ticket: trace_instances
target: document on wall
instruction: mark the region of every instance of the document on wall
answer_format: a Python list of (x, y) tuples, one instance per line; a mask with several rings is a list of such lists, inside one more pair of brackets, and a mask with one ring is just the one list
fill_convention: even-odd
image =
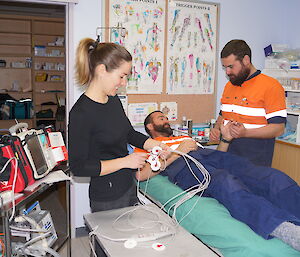
[(173, 121), (177, 120), (177, 103), (175, 102), (161, 102), (160, 105), (160, 111), (161, 111), (168, 117), (169, 121)]
[(128, 79), (127, 94), (161, 94), (163, 86), (164, 54), (164, 37), (165, 15), (165, 0), (146, 0), (131, 0), (127, 1), (121, 0), (109, 0), (109, 28), (111, 26), (110, 41), (124, 46), (133, 56), (132, 65), (132, 71), (131, 75)]
[(136, 103), (132, 104), (129, 104), (128, 107), (128, 117), (131, 122), (131, 123), (133, 126), (142, 125), (144, 124), (144, 120), (149, 113), (158, 109), (158, 104), (156, 103)]
[(167, 62), (167, 94), (212, 94), (214, 90), (216, 63), (217, 29), (217, 5), (213, 5), (208, 3), (202, 3), (177, 1), (173, 1), (169, 4), (168, 13), (167, 50), (168, 55)]

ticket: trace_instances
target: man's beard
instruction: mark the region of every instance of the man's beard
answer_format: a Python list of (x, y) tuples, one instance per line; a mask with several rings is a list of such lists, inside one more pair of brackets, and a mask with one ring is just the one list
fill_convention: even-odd
[(173, 135), (173, 131), (170, 126), (169, 124), (159, 125), (157, 125), (153, 124), (154, 130), (163, 134), (168, 137)]
[(233, 85), (240, 86), (245, 82), (248, 77), (250, 73), (250, 68), (246, 68), (243, 64), (243, 67), (241, 71), (236, 75), (230, 75), (228, 76), (230, 81)]

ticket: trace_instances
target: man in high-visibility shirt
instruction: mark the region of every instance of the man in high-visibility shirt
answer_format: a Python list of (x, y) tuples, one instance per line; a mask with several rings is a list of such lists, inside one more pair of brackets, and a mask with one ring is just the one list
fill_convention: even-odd
[[(219, 151), (205, 148), (198, 148), (197, 143), (191, 138), (187, 136), (174, 136), (167, 117), (161, 111), (154, 111), (147, 116), (144, 123), (146, 132), (153, 138), (167, 145), (172, 149), (183, 153), (187, 153), (201, 163), (209, 173), (211, 178), (208, 186), (205, 190), (203, 196), (213, 197), (225, 206), (233, 217), (245, 223), (254, 231), (265, 239), (269, 239), (275, 237), (290, 245), (300, 252), (300, 188), (297, 183), (282, 172), (273, 168), (255, 165), (247, 159), (226, 152), (228, 143), (232, 138), (229, 133), (229, 129), (235, 122), (229, 122), (226, 126), (221, 125), (221, 131), (224, 139), (218, 147)], [(165, 160), (160, 159), (161, 168), (154, 172), (148, 163), (136, 173), (136, 178), (140, 181), (146, 180), (158, 174), (165, 176), (173, 183), (185, 190), (199, 184), (199, 180), (204, 181), (204, 176), (191, 161), (188, 166), (184, 159), (177, 153), (172, 152)], [(135, 149), (136, 152), (145, 150)], [(189, 167), (193, 168), (193, 174), (190, 170)]]
[(251, 49), (244, 40), (231, 40), (225, 46), (221, 52), (221, 61), (226, 74), (230, 80), (225, 86), (221, 100), (220, 114), (217, 120), (215, 128), (211, 130), (210, 137), (211, 141), (223, 140), (220, 137), (220, 120), (233, 121), (235, 125), (231, 126), (230, 132), (233, 138), (229, 145), (228, 152), (244, 157), (248, 159), (257, 165), (267, 166), (271, 166), (274, 148), (275, 138), (283, 133), (287, 116), (284, 90), (280, 83), (275, 79), (265, 75), (255, 68), (251, 62)]

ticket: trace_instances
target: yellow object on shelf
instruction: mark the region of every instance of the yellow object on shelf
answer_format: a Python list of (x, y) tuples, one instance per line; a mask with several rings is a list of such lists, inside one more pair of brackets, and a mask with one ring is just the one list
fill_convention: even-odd
[(48, 74), (46, 73), (38, 73), (35, 77), (35, 81), (38, 82), (43, 82), (47, 81)]

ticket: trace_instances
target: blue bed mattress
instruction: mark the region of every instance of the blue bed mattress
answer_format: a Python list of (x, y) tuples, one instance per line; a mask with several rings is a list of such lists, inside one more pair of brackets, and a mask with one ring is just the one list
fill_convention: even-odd
[[(300, 257), (300, 253), (276, 238), (265, 240), (254, 232), (245, 224), (233, 218), (225, 207), (216, 200), (212, 198), (205, 197), (199, 198), (198, 196), (194, 196), (178, 208), (176, 212), (177, 219), (180, 220), (191, 208), (198, 199), (198, 201), (193, 210), (181, 223), (184, 228), (208, 245), (216, 248), (221, 252), (224, 257)], [(157, 175), (148, 182), (143, 182), (139, 185), (142, 190), (146, 189), (146, 193), (155, 200), (163, 204), (182, 191), (181, 189), (169, 181), (167, 177)], [(166, 210), (178, 200), (174, 200), (166, 205)]]

